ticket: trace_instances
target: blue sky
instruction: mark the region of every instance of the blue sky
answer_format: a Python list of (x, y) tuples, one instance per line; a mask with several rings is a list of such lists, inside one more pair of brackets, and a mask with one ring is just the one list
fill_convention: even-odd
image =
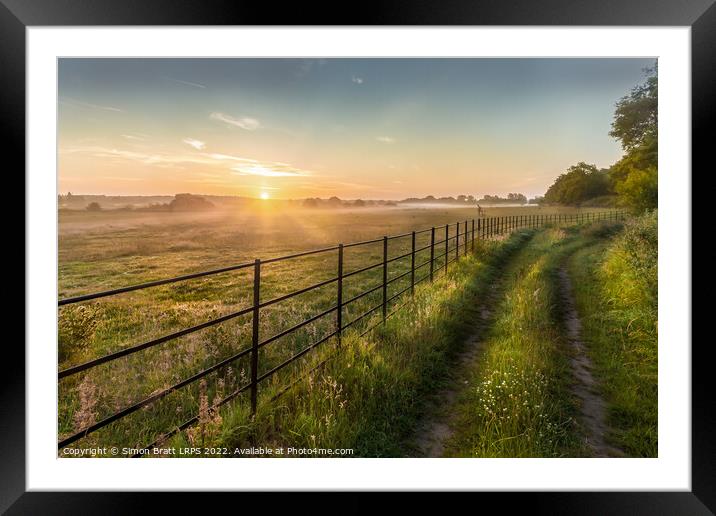
[(337, 195), (343, 198), (399, 198), (430, 195), (525, 193), (530, 196), (543, 193), (556, 176), (578, 160), (607, 167), (621, 156), (619, 144), (608, 135), (616, 101), (644, 79), (643, 68), (654, 64), (648, 59), (384, 59), (61, 59), (59, 66), (59, 156), (60, 190), (81, 193), (134, 194), (170, 194), (184, 192), (293, 198)]

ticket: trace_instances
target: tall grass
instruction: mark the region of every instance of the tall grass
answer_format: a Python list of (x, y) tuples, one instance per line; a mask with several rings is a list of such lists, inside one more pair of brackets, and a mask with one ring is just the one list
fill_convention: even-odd
[(546, 457), (581, 456), (586, 453), (580, 439), (575, 406), (568, 389), (572, 379), (562, 329), (558, 321), (557, 294), (554, 278), (556, 267), (562, 255), (576, 244), (562, 228), (552, 228), (539, 233), (527, 247), (520, 252), (508, 270), (509, 280), (504, 287), (505, 295), (497, 310), (493, 327), (482, 343), (482, 355), (472, 366), (466, 388), (456, 403), (455, 432), (446, 447), (446, 455), (476, 457)]
[(623, 232), (610, 242), (602, 242), (577, 252), (570, 261), (570, 271), (573, 281), (578, 311), (582, 319), (584, 339), (595, 367), (595, 373), (601, 381), (602, 390), (608, 405), (608, 421), (614, 430), (611, 441), (628, 455), (640, 457), (654, 457), (658, 455), (657, 408), (658, 401), (657, 262), (657, 212), (653, 211), (628, 222)]
[[(391, 457), (411, 455), (409, 438), (422, 411), (423, 398), (442, 385), (452, 362), (451, 358), (458, 352), (471, 328), (468, 321), (477, 317), (477, 301), (485, 295), (500, 267), (530, 236), (529, 232), (522, 232), (503, 242), (480, 243), (475, 253), (457, 264), (447, 275), (417, 290), (414, 298), (405, 309), (397, 312), (373, 332), (361, 337), (355, 332), (347, 334), (336, 353), (329, 349), (315, 355), (306, 365), (306, 369), (331, 355), (330, 360), (275, 400), (271, 399), (281, 386), (275, 385), (263, 390), (256, 418), (251, 417), (245, 404), (236, 404), (225, 411), (221, 428), (213, 436), (212, 444), (232, 448), (291, 446), (311, 448), (352, 448), (354, 456)], [(191, 445), (191, 437), (183, 433), (171, 439), (167, 445), (178, 447)]]

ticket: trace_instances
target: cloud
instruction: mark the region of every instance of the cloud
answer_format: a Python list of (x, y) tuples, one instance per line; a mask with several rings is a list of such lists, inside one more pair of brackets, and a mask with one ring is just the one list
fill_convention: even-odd
[(254, 163), (258, 163), (258, 161), (253, 159), (238, 157), (230, 155), (215, 153), (210, 154), (205, 155), (216, 160), (230, 160), (242, 162)]
[(388, 136), (380, 136), (376, 138), (376, 140), (382, 143), (388, 144), (392, 144), (396, 142), (397, 141), (393, 138)]
[(63, 104), (78, 107), (84, 107), (86, 108), (103, 110), (115, 112), (123, 112), (123, 110), (112, 106), (99, 105), (80, 101), (74, 99), (68, 98), (60, 98), (60, 103)]
[(181, 141), (191, 146), (198, 150), (201, 150), (205, 148), (206, 143), (192, 138), (186, 138)]
[(121, 136), (126, 139), (130, 140), (139, 141), (145, 141), (146, 139), (146, 135), (141, 135), (137, 133), (138, 134), (122, 134)]
[(193, 87), (202, 89), (206, 88), (206, 86), (202, 84), (177, 79), (169, 78), (168, 79), (170, 80), (177, 83)]
[(325, 59), (305, 59), (298, 62), (298, 66), (296, 71), (295, 76), (299, 78), (303, 77), (310, 73), (315, 67), (320, 68), (326, 64), (327, 60)]
[(111, 161), (124, 159), (158, 167), (175, 167), (187, 164), (197, 164), (214, 167), (218, 170), (230, 171), (232, 175), (247, 176), (280, 177), (306, 177), (314, 175), (311, 171), (303, 170), (288, 163), (265, 161), (217, 153), (202, 153), (186, 155), (182, 154), (154, 153), (137, 152), (128, 150), (95, 146), (60, 148), (61, 154), (82, 154)]
[(364, 81), (364, 79), (360, 77), (356, 76), (353, 76), (352, 78), (352, 82), (356, 84), (362, 84)]
[(227, 124), (236, 126), (246, 130), (253, 131), (257, 129), (260, 125), (259, 121), (256, 119), (248, 117), (235, 118), (229, 115), (219, 112), (214, 112), (210, 114), (210, 119), (217, 120), (223, 122)]
[(239, 175), (271, 177), (304, 177), (310, 175), (309, 171), (304, 171), (286, 164), (276, 163), (272, 163), (259, 163), (235, 166), (231, 168), (234, 174)]
[(164, 167), (170, 167), (190, 163), (207, 165), (216, 164), (215, 161), (205, 158), (194, 156), (169, 154), (165, 153), (150, 153), (130, 151), (121, 149), (101, 147), (99, 146), (90, 146), (86, 147), (80, 147), (64, 148), (59, 151), (64, 154), (84, 154), (99, 158), (114, 159), (122, 159), (139, 162), (148, 165)]

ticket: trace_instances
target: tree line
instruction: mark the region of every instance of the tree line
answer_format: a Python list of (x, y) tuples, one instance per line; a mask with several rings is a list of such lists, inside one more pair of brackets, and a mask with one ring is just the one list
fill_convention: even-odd
[(580, 162), (570, 167), (556, 179), (544, 195), (544, 202), (578, 206), (588, 201), (591, 205), (612, 202), (639, 212), (656, 208), (658, 199), (658, 65), (656, 62), (653, 67), (645, 69), (646, 79), (644, 83), (634, 87), (629, 94), (621, 98), (617, 103), (609, 135), (620, 141), (624, 153), (622, 157), (608, 169), (598, 169), (595, 165)]

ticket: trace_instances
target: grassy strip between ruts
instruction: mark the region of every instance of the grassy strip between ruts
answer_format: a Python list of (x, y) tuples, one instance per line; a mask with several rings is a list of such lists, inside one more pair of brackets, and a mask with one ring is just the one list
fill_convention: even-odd
[(578, 422), (578, 408), (570, 389), (573, 380), (560, 313), (559, 293), (556, 278), (558, 268), (566, 256), (608, 234), (611, 226), (607, 224), (597, 224), (581, 228), (550, 228), (540, 232), (517, 256), (508, 269), (504, 299), (497, 310), (493, 326), (483, 342), (483, 352), (473, 365), (466, 388), (455, 404), (454, 435), (446, 444), (445, 455), (463, 457), (549, 457), (584, 456), (589, 453), (584, 444), (583, 431)]
[[(409, 438), (422, 411), (422, 399), (444, 383), (453, 357), (459, 350), (471, 328), (470, 321), (476, 319), (476, 301), (484, 296), (492, 281), (513, 254), (531, 238), (533, 231), (521, 231), (502, 242), (480, 242), (471, 256), (456, 263), (446, 276), (436, 280), (433, 285), (417, 287), (414, 299), (388, 319), (387, 323), (362, 338), (352, 333), (344, 337), (341, 347), (325, 365), (309, 375), (280, 397), (271, 399), (281, 386), (268, 384), (260, 394), (258, 414), (252, 419), (244, 402), (215, 414), (207, 410), (208, 400), (203, 400), (204, 412), (198, 425), (171, 438), (164, 446), (178, 448), (188, 446), (242, 448), (351, 448), (354, 456), (393, 457), (406, 455)], [(311, 355), (306, 365), (306, 370), (334, 352), (331, 347)]]
[(577, 307), (582, 323), (582, 333), (608, 408), (608, 422), (614, 433), (608, 437), (611, 443), (623, 449), (629, 457), (656, 457), (658, 453), (657, 418), (658, 393), (657, 384), (657, 317), (657, 216), (654, 212), (628, 222), (623, 233), (610, 242), (601, 241), (574, 254), (569, 261), (569, 271), (572, 278)]

